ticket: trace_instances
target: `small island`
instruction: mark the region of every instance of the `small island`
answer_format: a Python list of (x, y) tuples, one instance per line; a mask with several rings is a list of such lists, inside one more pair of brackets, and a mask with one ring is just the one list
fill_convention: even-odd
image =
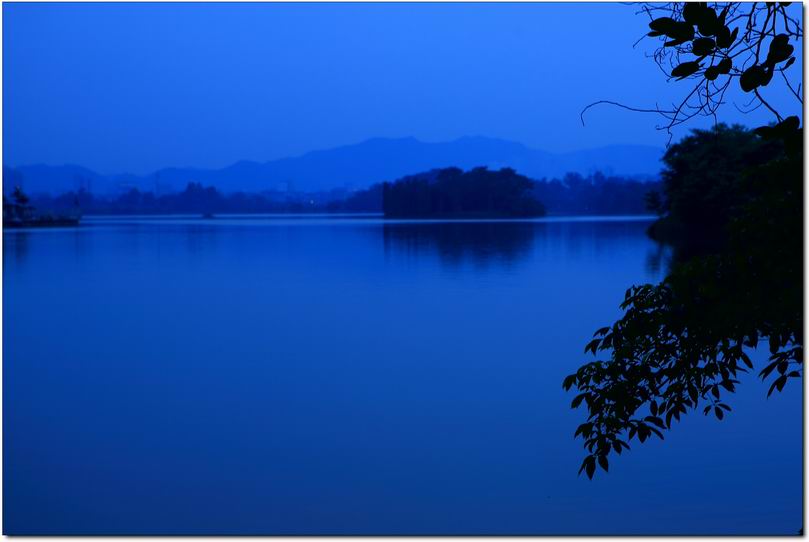
[(38, 213), (34, 206), (30, 204), (30, 198), (16, 185), (10, 199), (3, 195), (3, 228), (51, 227), (75, 226), (79, 224), (81, 214), (77, 202), (74, 202), (74, 211), (69, 215), (55, 215)]
[(544, 205), (531, 193), (535, 182), (508, 167), (495, 171), (480, 166), (465, 172), (459, 168), (451, 167), (405, 177), (394, 182), (383, 184), (383, 212), (386, 217), (409, 218), (511, 218), (544, 216), (546, 212)]

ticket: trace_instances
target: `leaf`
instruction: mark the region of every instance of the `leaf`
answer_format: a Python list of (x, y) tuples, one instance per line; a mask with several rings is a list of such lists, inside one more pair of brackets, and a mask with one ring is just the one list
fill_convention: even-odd
[(775, 354), (779, 349), (781, 345), (780, 344), (780, 340), (778, 336), (776, 335), (770, 335), (769, 340), (769, 347), (771, 354)]
[(609, 468), (608, 458), (604, 455), (599, 455), (598, 458), (598, 462), (602, 469), (606, 472), (608, 472)]
[(786, 376), (781, 376), (775, 380), (772, 384), (768, 392), (767, 396), (768, 398), (777, 387), (779, 392), (782, 390), (787, 378)]
[(582, 393), (575, 397), (571, 403), (571, 408), (578, 408), (584, 398), (586, 397), (587, 393)]
[(708, 30), (709, 25), (715, 24), (719, 20), (714, 10), (708, 7), (707, 3), (703, 2), (689, 2), (684, 5), (682, 14), (685, 21), (691, 25), (697, 25), (703, 35), (707, 35), (702, 29)]
[(682, 79), (691, 75), (697, 72), (701, 65), (696, 61), (691, 61), (689, 62), (685, 62), (679, 65), (672, 70), (671, 75), (673, 77), (677, 77), (678, 79)]
[(740, 356), (742, 360), (748, 368), (753, 369), (753, 365), (752, 362), (747, 354), (741, 351)]
[(767, 59), (767, 63), (773, 65), (788, 59), (794, 51), (794, 47), (788, 43), (789, 38), (787, 34), (778, 34), (770, 43)]
[(696, 405), (698, 397), (698, 391), (694, 385), (689, 385), (688, 390), (689, 396), (694, 405)]
[(573, 374), (566, 377), (563, 382), (562, 386), (564, 390), (569, 390), (575, 382), (577, 378), (577, 375)]
[(718, 69), (720, 74), (728, 74), (732, 67), (732, 60), (726, 57), (719, 62), (716, 66)]
[(716, 417), (720, 420), (722, 420), (724, 416), (723, 410), (721, 408), (717, 407), (714, 408), (716, 409), (714, 409)]
[(716, 80), (720, 75), (718, 67), (714, 66), (711, 66), (705, 69), (704, 76), (708, 80), (712, 81)]
[(700, 11), (704, 8), (701, 4), (697, 2), (686, 2), (683, 7), (682, 13), (684, 20), (690, 24), (694, 25), (698, 23), (700, 15)]
[(740, 78), (740, 86), (744, 92), (751, 92), (760, 86), (766, 77), (766, 71), (761, 65), (754, 65), (743, 72)]
[(723, 49), (729, 48), (733, 44), (732, 34), (730, 30), (727, 26), (722, 26), (717, 33), (716, 38), (716, 47)]
[(692, 53), (697, 56), (705, 56), (711, 54), (714, 50), (716, 46), (716, 42), (712, 38), (702, 37), (693, 40), (692, 45)]
[(764, 368), (759, 374), (759, 375), (762, 379), (766, 379), (769, 374), (775, 369), (779, 362), (779, 360), (776, 360), (771, 363)]
[(589, 435), (593, 425), (592, 423), (584, 423), (579, 426), (574, 434), (574, 438), (580, 434), (586, 438)]
[(685, 22), (680, 22), (668, 17), (661, 17), (650, 22), (649, 27), (652, 31), (659, 32), (675, 40), (680, 40), (687, 41), (693, 39), (694, 35), (694, 30), (693, 26)]
[(726, 26), (722, 26), (716, 33), (715, 42), (717, 49), (724, 49), (729, 47), (731, 43), (730, 42), (731, 33), (730, 29)]
[(707, 7), (701, 11), (697, 25), (699, 32), (704, 36), (712, 36), (716, 34), (723, 25), (717, 16), (715, 10)]
[(651, 416), (647, 416), (644, 420), (657, 426), (661, 429), (666, 427), (664, 426), (663, 420), (658, 417)]
[(681, 45), (689, 41), (687, 38), (678, 38), (668, 41), (664, 42), (664, 47), (673, 47)]
[(654, 31), (658, 32), (665, 33), (675, 27), (677, 22), (673, 19), (669, 17), (662, 17), (657, 19), (653, 20), (649, 23), (649, 28)]
[(726, 17), (730, 7), (730, 5), (725, 5), (725, 6), (718, 17), (718, 20), (719, 24), (724, 25), (725, 23)]
[(586, 459), (588, 460), (585, 468), (586, 472), (587, 475), (589, 479), (592, 479), (596, 468), (595, 461), (593, 456), (590, 456)]
[(794, 131), (799, 130), (800, 126), (800, 119), (796, 116), (790, 116), (785, 119), (781, 122), (776, 125), (776, 128), (783, 131)]

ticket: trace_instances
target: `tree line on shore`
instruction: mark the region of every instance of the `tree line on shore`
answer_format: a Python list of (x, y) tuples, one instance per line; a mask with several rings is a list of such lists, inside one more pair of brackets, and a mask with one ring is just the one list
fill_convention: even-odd
[[(598, 172), (587, 175), (569, 173), (562, 177), (534, 181), (518, 174), (508, 167), (495, 172), (482, 168), (476, 168), (465, 173), (456, 168), (446, 168), (404, 178), (392, 183), (378, 183), (347, 198), (330, 204), (330, 209), (349, 212), (384, 212), (390, 216), (423, 216), (456, 215), (459, 208), (464, 210), (459, 214), (518, 216), (550, 214), (555, 215), (625, 215), (646, 214), (656, 210), (654, 203), (660, 200), (661, 184), (658, 180), (642, 181), (631, 177), (608, 175)], [(488, 190), (496, 193), (487, 197)]]
[(390, 183), (377, 183), (366, 189), (347, 194), (327, 193), (295, 194), (233, 192), (224, 193), (214, 187), (191, 181), (183, 191), (159, 195), (134, 188), (115, 196), (101, 196), (82, 189), (57, 195), (39, 194), (31, 195), (31, 204), (40, 211), (62, 213), (80, 209), (83, 214), (204, 214), (300, 212), (356, 212), (379, 213), (394, 217), (463, 216), (504, 216), (509, 217), (576, 214), (642, 214), (648, 212), (647, 204), (659, 190), (660, 183), (617, 176), (608, 176), (598, 172), (585, 176), (572, 172), (559, 179), (532, 180), (509, 168), (495, 170), (479, 167), (464, 172), (458, 168), (444, 168), (406, 177)]
[(458, 168), (446, 168), (404, 178), (392, 183), (383, 183), (383, 211), (386, 216), (397, 217), (451, 217), (498, 216), (521, 217), (541, 216), (547, 213), (544, 205), (532, 195), (533, 181), (509, 168), (493, 171), (480, 166), (465, 172)]

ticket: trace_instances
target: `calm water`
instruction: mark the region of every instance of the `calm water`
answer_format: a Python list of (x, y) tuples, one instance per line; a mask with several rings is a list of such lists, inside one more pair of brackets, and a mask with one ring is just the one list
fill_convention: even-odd
[(644, 235), (644, 220), (431, 223), (385, 222), (378, 219), (292, 218), (257, 219), (110, 218), (90, 220), (78, 229), (4, 232), (4, 533), (394, 534), (795, 533), (802, 527), (802, 395), (797, 385), (765, 401), (767, 386), (750, 376), (730, 403), (735, 411), (721, 423), (692, 413), (660, 442), (649, 442), (612, 461), (611, 472), (592, 481), (576, 476), (583, 450), (571, 436), (583, 413), (568, 408), (572, 395), (561, 390), (561, 379), (589, 359), (582, 352), (593, 331), (615, 319), (627, 285), (660, 279), (666, 258)]

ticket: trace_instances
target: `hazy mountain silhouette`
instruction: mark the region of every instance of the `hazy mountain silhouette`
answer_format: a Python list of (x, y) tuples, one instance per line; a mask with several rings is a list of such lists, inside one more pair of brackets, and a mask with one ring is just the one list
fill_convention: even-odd
[(588, 173), (598, 170), (619, 175), (652, 176), (659, 171), (663, 149), (651, 146), (621, 145), (557, 154), (530, 148), (520, 143), (485, 137), (465, 137), (450, 142), (428, 143), (411, 137), (397, 139), (375, 138), (356, 144), (309, 152), (303, 155), (266, 162), (241, 161), (221, 169), (165, 168), (146, 176), (124, 175), (103, 176), (80, 166), (23, 166), (16, 168), (23, 176), (27, 192), (60, 192), (84, 186), (98, 193), (114, 192), (126, 187), (134, 187), (161, 192), (181, 189), (191, 181), (213, 186), (225, 192), (275, 190), (318, 191), (339, 188), (363, 189), (376, 182), (394, 180), (403, 176), (433, 169), (455, 166), (465, 169), (481, 166), (493, 168), (510, 167), (522, 174), (537, 179), (560, 176), (568, 172)]

